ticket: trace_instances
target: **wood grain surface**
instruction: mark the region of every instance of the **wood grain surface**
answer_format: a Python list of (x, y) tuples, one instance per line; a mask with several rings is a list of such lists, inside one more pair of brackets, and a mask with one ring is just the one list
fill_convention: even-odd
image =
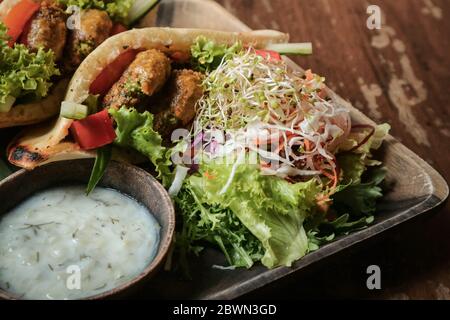
[[(253, 29), (271, 28), (290, 33), (292, 41), (312, 41), (314, 46), (314, 54), (309, 57), (293, 58), (298, 64), (326, 77), (329, 86), (374, 120), (391, 123), (393, 135), (434, 167), (449, 181), (450, 177), (450, 116), (450, 1), (446, 0), (269, 0), (218, 0), (219, 3)], [(269, 297), (298, 298), (376, 298), (399, 299), (450, 299), (450, 205), (448, 204), (431, 215), (414, 221), (389, 232), (375, 240), (339, 255), (296, 275), (275, 283), (246, 297), (251, 298)], [(382, 290), (369, 291), (366, 286), (366, 268), (373, 264), (379, 265), (382, 273)], [(366, 26), (368, 15), (366, 11), (369, 5), (378, 5), (382, 13), (382, 29), (370, 31)]]
[[(450, 138), (449, 108), (450, 100), (450, 0), (220, 0), (216, 1), (253, 29), (271, 28), (290, 33), (292, 41), (312, 41), (314, 46), (314, 54), (309, 57), (293, 58), (298, 64), (326, 77), (329, 86), (363, 112), (378, 122), (391, 123), (393, 135), (438, 170), (449, 182)], [(315, 264), (246, 296), (244, 298), (375, 298), (400, 299), (450, 299), (450, 204), (432, 213), (412, 221)], [(379, 265), (382, 273), (382, 290), (369, 291), (366, 286), (366, 267), (374, 264)], [(381, 30), (369, 30), (366, 26), (367, 15), (366, 10), (370, 4), (377, 4), (382, 10), (383, 22)], [(5, 144), (16, 132), (15, 128), (0, 132), (0, 144)], [(203, 19), (199, 24), (204, 25)]]

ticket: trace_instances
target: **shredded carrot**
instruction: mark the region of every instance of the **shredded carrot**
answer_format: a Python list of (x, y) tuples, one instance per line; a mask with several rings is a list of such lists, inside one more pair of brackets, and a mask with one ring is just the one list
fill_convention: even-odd
[(327, 178), (330, 180), (329, 185), (330, 189), (331, 187), (330, 193), (332, 193), (337, 186), (339, 182), (339, 177), (340, 171), (337, 164), (335, 159), (333, 160), (327, 160), (331, 166), (332, 168), (330, 173), (330, 169), (325, 167), (324, 159), (320, 156), (319, 159), (315, 158), (316, 159), (313, 159), (315, 167)]
[(293, 136), (297, 136), (294, 132), (290, 131), (286, 131), (286, 134), (287, 138), (291, 138)]
[(263, 168), (269, 168), (271, 166), (269, 162), (263, 161), (261, 160), (260, 166)]
[(312, 142), (308, 141), (310, 140), (305, 139), (304, 143), (305, 145), (305, 151), (307, 151), (307, 152), (312, 150)]
[(207, 170), (204, 174), (204, 175), (208, 180), (212, 180), (215, 179), (215, 176), (210, 174)]
[(330, 199), (328, 194), (320, 193), (322, 194), (317, 195), (316, 198), (316, 202), (319, 210), (325, 213), (329, 212), (329, 209), (332, 201)]

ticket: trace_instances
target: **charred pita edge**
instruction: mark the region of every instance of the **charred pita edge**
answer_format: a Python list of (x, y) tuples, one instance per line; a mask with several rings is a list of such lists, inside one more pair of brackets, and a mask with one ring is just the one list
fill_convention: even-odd
[(20, 161), (32, 162), (44, 160), (45, 159), (42, 155), (37, 152), (29, 151), (26, 147), (22, 146), (18, 146), (12, 150), (15, 150), (9, 155), (9, 159), (12, 163)]

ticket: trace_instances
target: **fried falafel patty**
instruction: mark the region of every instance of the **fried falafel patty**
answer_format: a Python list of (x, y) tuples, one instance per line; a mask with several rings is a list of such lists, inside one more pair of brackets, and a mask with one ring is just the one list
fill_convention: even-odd
[(59, 60), (62, 56), (66, 40), (66, 15), (61, 7), (60, 7), (52, 1), (43, 1), (40, 8), (31, 20), (29, 26), (29, 30), (26, 34), (26, 42), (28, 47), (32, 50), (36, 50), (41, 47), (46, 49), (50, 49), (54, 52), (56, 60)]
[(121, 106), (136, 107), (145, 102), (147, 98), (159, 91), (164, 86), (170, 75), (171, 69), (171, 60), (163, 53), (155, 49), (151, 49), (138, 53), (134, 61), (130, 64), (121, 77), (112, 87), (103, 99), (103, 103), (105, 107), (116, 108), (120, 108)]
[(154, 123), (154, 129), (162, 135), (166, 137), (170, 135), (173, 130), (180, 126), (186, 126), (194, 119), (196, 110), (195, 109), (196, 104), (203, 94), (203, 90), (202, 86), (203, 76), (201, 73), (191, 70), (184, 69), (182, 70), (174, 70), (168, 84), (168, 93), (164, 103), (166, 103), (166, 109), (155, 114)]
[(95, 9), (91, 9), (87, 10), (83, 10), (80, 14), (80, 26), (69, 32), (67, 47), (67, 57), (66, 68), (70, 70), (76, 68), (84, 59), (92, 51), (109, 37), (113, 26), (113, 23), (107, 12)]

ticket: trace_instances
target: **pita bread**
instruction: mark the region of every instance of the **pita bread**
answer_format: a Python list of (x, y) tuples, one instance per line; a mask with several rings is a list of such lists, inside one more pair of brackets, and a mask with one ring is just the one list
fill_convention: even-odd
[[(60, 104), (64, 97), (69, 80), (62, 80), (53, 86), (50, 91), (49, 95), (45, 98), (37, 102), (27, 103), (19, 105), (15, 105), (8, 113), (0, 113), (0, 129), (3, 128), (21, 126), (39, 123), (56, 116), (60, 110)], [(4, 19), (13, 7), (18, 4), (21, 0), (5, 0), (0, 3), (0, 22)], [(145, 17), (147, 23), (153, 23), (155, 22), (147, 17)], [(146, 15), (149, 16), (154, 16), (153, 11)]]
[[(20, 126), (38, 123), (48, 119), (58, 114), (60, 107), (60, 101), (64, 98), (65, 90), (69, 80), (62, 80), (52, 87), (49, 95), (45, 98), (37, 102), (21, 104), (22, 105), (15, 105), (8, 113), (0, 113), (0, 129), (2, 128)], [(0, 21), (2, 21), (13, 7), (22, 0), (5, 0), (0, 3)]]
[[(277, 31), (267, 30), (252, 31), (241, 33), (195, 29), (155, 28), (145, 28), (143, 29), (135, 29), (119, 34), (108, 39), (97, 48), (84, 60), (75, 73), (69, 85), (65, 100), (80, 103), (84, 102), (89, 94), (89, 87), (103, 69), (121, 53), (131, 48), (138, 49), (157, 49), (169, 54), (175, 52), (190, 52), (190, 47), (198, 36), (204, 36), (218, 43), (233, 45), (236, 41), (240, 41), (245, 45), (250, 45), (256, 48), (263, 48), (271, 43), (283, 43), (288, 42), (288, 35)], [(76, 143), (67, 141), (72, 120), (60, 117), (56, 121), (27, 130), (14, 140), (9, 147), (8, 153), (10, 162), (24, 168), (31, 169), (42, 164), (63, 159), (70, 159), (93, 156), (94, 153), (81, 150)]]
[(38, 123), (46, 120), (58, 114), (60, 110), (60, 103), (64, 98), (69, 79), (65, 79), (60, 81), (52, 87), (49, 95), (43, 99), (37, 102), (16, 105), (7, 113), (0, 112), (0, 129), (10, 127), (21, 126)]

